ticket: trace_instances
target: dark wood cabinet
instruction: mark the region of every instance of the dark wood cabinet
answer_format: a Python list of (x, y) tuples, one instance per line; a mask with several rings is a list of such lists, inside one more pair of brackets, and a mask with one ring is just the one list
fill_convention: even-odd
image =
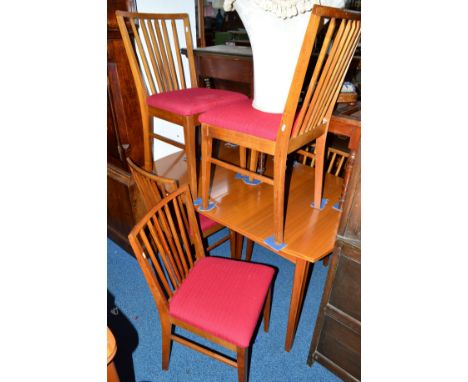
[(361, 179), (360, 148), (356, 155), (345, 201), (335, 246), (330, 263), (326, 282), (317, 319), (307, 362), (310, 367), (315, 360), (329, 369), (345, 381), (359, 381), (361, 377), (361, 283), (361, 216), (360, 212), (361, 206), (360, 183)]
[(107, 227), (108, 237), (132, 253), (126, 237), (144, 211), (139, 195), (126, 163), (126, 157), (130, 156), (136, 163), (143, 166), (143, 143), (141, 115), (135, 85), (115, 16), (115, 10), (121, 10), (136, 11), (135, 0), (108, 0), (107, 5), (107, 164), (108, 168), (107, 193)]

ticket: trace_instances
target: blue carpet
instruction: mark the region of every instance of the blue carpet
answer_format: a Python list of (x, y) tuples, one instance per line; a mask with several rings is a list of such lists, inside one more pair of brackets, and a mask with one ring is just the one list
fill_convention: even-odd
[[(173, 343), (168, 372), (161, 371), (161, 346), (159, 318), (155, 303), (151, 295), (137, 261), (113, 242), (108, 240), (107, 280), (108, 290), (108, 324), (116, 338), (118, 349), (115, 361), (122, 381), (148, 382), (165, 381), (237, 381), (237, 371), (233, 368), (190, 349), (178, 343)], [(254, 245), (252, 261), (271, 265), (277, 269), (274, 287), (269, 333), (264, 333), (262, 325), (258, 331), (251, 350), (249, 381), (340, 381), (340, 379), (316, 362), (309, 368), (306, 363), (307, 357), (328, 268), (318, 263), (313, 268), (292, 350), (288, 354), (284, 349), (284, 345), (289, 304), (294, 268), (293, 264), (258, 245)], [(234, 358), (232, 353), (177, 328), (176, 332), (210, 346)], [(229, 241), (212, 251), (210, 255), (229, 257)], [(226, 234), (224, 230), (210, 237), (210, 243)]]

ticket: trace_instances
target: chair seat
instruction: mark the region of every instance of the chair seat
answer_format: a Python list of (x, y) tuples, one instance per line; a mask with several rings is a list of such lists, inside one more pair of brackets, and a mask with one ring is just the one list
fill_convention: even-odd
[(204, 88), (191, 88), (155, 94), (147, 98), (147, 104), (153, 107), (186, 116), (198, 114), (206, 111), (214, 107), (232, 103), (248, 98), (244, 95), (240, 93), (225, 90)]
[(210, 229), (218, 224), (217, 222), (201, 214), (198, 214), (200, 226), (201, 231), (204, 232)]
[(281, 120), (282, 114), (268, 113), (257, 110), (252, 107), (252, 100), (247, 99), (230, 105), (226, 105), (207, 111), (199, 116), (199, 121), (205, 123), (223, 128), (270, 140), (275, 141)]
[(250, 341), (262, 310), (265, 298), (274, 275), (274, 269), (268, 266), (237, 261), (223, 258), (205, 257), (197, 262), (172, 298), (169, 304), (169, 311), (172, 316), (193, 326), (204, 330), (218, 337), (244, 348), (250, 346)]

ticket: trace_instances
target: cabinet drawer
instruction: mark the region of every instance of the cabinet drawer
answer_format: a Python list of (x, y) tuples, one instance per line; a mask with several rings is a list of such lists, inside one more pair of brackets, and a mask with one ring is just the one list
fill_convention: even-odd
[(360, 380), (361, 368), (361, 360), (360, 354), (361, 350), (360, 335), (340, 323), (329, 316), (325, 316), (323, 327), (321, 332), (317, 351), (347, 373), (351, 374), (356, 379)]
[(334, 281), (330, 295), (329, 304), (333, 306), (359, 321), (361, 320), (361, 274), (360, 263), (357, 262), (345, 256), (349, 252), (357, 250), (351, 246), (344, 245), (342, 246)]

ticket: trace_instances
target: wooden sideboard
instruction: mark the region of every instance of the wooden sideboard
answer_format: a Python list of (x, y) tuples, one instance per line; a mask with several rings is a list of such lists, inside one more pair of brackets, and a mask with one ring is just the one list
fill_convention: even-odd
[(360, 184), (361, 178), (360, 149), (358, 149), (344, 205), (336, 242), (330, 263), (327, 277), (317, 319), (307, 362), (310, 367), (315, 360), (329, 369), (345, 381), (359, 381), (361, 377), (361, 300), (361, 272), (360, 268), (361, 258), (361, 215)]
[(108, 0), (107, 5), (107, 171), (107, 236), (124, 248), (132, 253), (127, 238), (128, 234), (143, 213), (144, 209), (136, 186), (127, 166), (126, 157), (130, 156), (138, 165), (143, 165), (143, 144), (141, 115), (135, 85), (116, 20), (115, 11), (120, 10), (136, 11), (135, 0)]

